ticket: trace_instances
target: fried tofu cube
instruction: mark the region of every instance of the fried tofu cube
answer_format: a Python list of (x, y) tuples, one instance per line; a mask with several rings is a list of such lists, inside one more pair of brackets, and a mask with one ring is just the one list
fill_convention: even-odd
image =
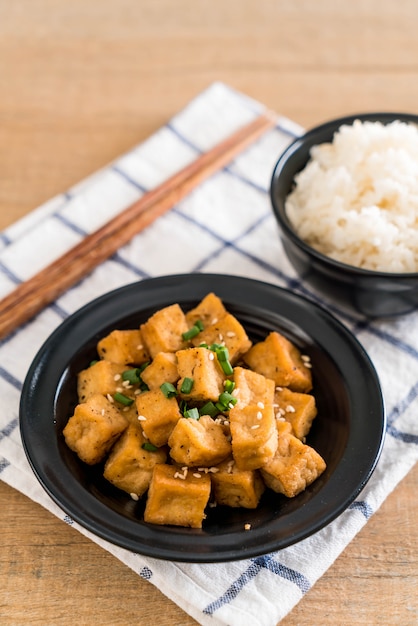
[(99, 393), (105, 396), (109, 395), (113, 396), (121, 384), (121, 375), (127, 369), (125, 365), (115, 363), (105, 360), (101, 360), (92, 365), (78, 374), (77, 383), (77, 387), (79, 402), (84, 402), (91, 396)]
[(177, 366), (177, 359), (175, 353), (160, 352), (155, 357), (151, 363), (142, 371), (141, 376), (143, 382), (147, 385), (149, 389), (158, 389), (165, 382), (176, 383), (179, 378)]
[(249, 404), (256, 404), (260, 402), (263, 404), (273, 404), (275, 393), (275, 384), (273, 380), (267, 378), (261, 374), (248, 369), (237, 366), (234, 368), (233, 379), (235, 383), (234, 396), (238, 398), (237, 406), (243, 406)]
[(132, 330), (115, 330), (99, 341), (97, 345), (97, 351), (101, 359), (105, 359), (114, 363), (140, 365), (149, 360), (149, 355), (144, 346), (140, 330), (134, 329)]
[(159, 310), (150, 317), (145, 323), (140, 326), (143, 341), (151, 357), (154, 359), (159, 352), (175, 352), (186, 346), (181, 334), (187, 331), (188, 327), (184, 313), (178, 304), (174, 304)]
[(254, 345), (243, 357), (246, 364), (253, 370), (273, 380), (276, 385), (288, 387), (294, 391), (303, 392), (308, 393), (312, 388), (312, 378), (311, 371), (305, 364), (302, 358), (299, 349), (286, 338), (278, 332), (274, 331), (269, 334), (265, 340)]
[(200, 474), (197, 478), (191, 471), (185, 472), (173, 465), (157, 464), (154, 469), (149, 489), (144, 515), (144, 521), (153, 524), (182, 526), (194, 528), (201, 528), (205, 515), (205, 510), (210, 496), (211, 482), (208, 474)]
[(317, 414), (317, 410), (315, 397), (309, 394), (294, 392), (287, 388), (278, 388), (275, 392), (275, 404), (277, 405), (276, 416), (278, 412), (282, 417), (292, 425), (292, 432), (298, 439), (303, 440), (309, 432), (313, 421)]
[(265, 405), (262, 409), (256, 405), (249, 405), (242, 407), (236, 406), (229, 411), (230, 430), (232, 438), (232, 451), (234, 459), (239, 469), (253, 470), (261, 467), (270, 459), (274, 456), (278, 444), (277, 435), (276, 421), (272, 405)]
[[(200, 348), (187, 348), (176, 353), (177, 359), (177, 366), (180, 379), (178, 383), (178, 389), (181, 397), (187, 400), (192, 400), (196, 402), (210, 400), (216, 402), (223, 390), (225, 376), (218, 362), (214, 352), (205, 348)], [(181, 388), (185, 378), (189, 378), (193, 380), (193, 386), (190, 392), (186, 394), (181, 392)]]
[(243, 470), (238, 468), (233, 459), (228, 459), (219, 464), (216, 472), (211, 472), (210, 475), (212, 483), (212, 491), (215, 500), (218, 505), (223, 505), (235, 508), (240, 507), (254, 509), (258, 506), (261, 496), (265, 490), (265, 485), (258, 470)]
[(210, 345), (214, 343), (222, 343), (227, 347), (229, 354), (229, 359), (232, 364), (236, 363), (241, 356), (248, 351), (252, 344), (246, 333), (245, 329), (235, 317), (231, 313), (227, 313), (217, 321), (208, 326), (192, 340), (192, 344), (196, 346), (202, 343)]
[(160, 447), (167, 444), (170, 435), (175, 425), (181, 417), (181, 415), (177, 401), (175, 397), (166, 398), (160, 389), (154, 389), (142, 393), (136, 397), (136, 406), (138, 414), (138, 420), (146, 436), (153, 445)]
[(231, 454), (231, 445), (222, 426), (214, 421), (210, 416), (202, 415), (198, 420), (190, 418), (186, 418), (182, 417), (177, 423), (169, 437), (168, 444), (170, 448), (170, 455), (173, 460), (180, 465), (195, 466), (214, 466)]
[(106, 479), (118, 488), (130, 494), (134, 494), (139, 497), (143, 495), (148, 489), (151, 479), (154, 467), (157, 463), (165, 463), (167, 459), (167, 452), (165, 448), (159, 448), (154, 451), (149, 451), (141, 447), (146, 441), (139, 425), (130, 424), (120, 437), (111, 450), (105, 464), (103, 474)]
[(115, 442), (128, 425), (126, 418), (102, 394), (94, 394), (86, 402), (77, 405), (73, 414), (68, 421), (63, 431), (66, 443), (79, 457), (84, 462), (91, 465), (98, 463), (102, 460)]
[(197, 306), (186, 313), (186, 319), (189, 326), (191, 327), (199, 320), (203, 323), (204, 327), (215, 323), (226, 314), (226, 310), (221, 299), (213, 293), (208, 293)]
[(287, 426), (285, 422), (281, 423), (279, 421), (278, 426), (279, 437), (278, 438), (278, 447), (275, 456), (264, 464), (261, 469), (261, 473), (264, 481), (267, 486), (277, 493), (281, 493), (290, 498), (295, 496), (303, 491), (321, 475), (326, 467), (326, 463), (319, 453), (309, 446), (303, 443), (296, 437), (287, 431)]

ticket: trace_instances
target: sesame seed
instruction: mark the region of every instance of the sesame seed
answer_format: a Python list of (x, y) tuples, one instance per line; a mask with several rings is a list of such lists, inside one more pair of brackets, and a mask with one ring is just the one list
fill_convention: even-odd
[(131, 387), (129, 380), (125, 380), (127, 381), (123, 381), (122, 384), (123, 387), (126, 388), (126, 389)]
[(236, 397), (239, 395), (240, 391), (238, 388), (235, 388), (232, 392), (231, 396), (232, 394), (235, 398)]
[(276, 386), (275, 390), (279, 392), (283, 390), (283, 387), (280, 386)]
[(261, 426), (258, 424), (256, 424), (250, 427), (252, 428), (250, 429), (254, 430), (259, 428)]
[(251, 528), (251, 524), (247, 523), (244, 525), (244, 529), (246, 530), (250, 530)]
[(193, 473), (193, 477), (198, 478), (202, 477), (201, 476), (201, 474), (196, 472), (197, 473)]
[(120, 374), (116, 374), (114, 377), (114, 381), (117, 381), (121, 379), (121, 375)]
[(218, 322), (218, 318), (214, 318), (211, 323), (214, 324), (216, 324)]
[(144, 438), (144, 439), (148, 440), (149, 438), (144, 431), (142, 431), (142, 435)]
[(121, 392), (123, 391), (123, 388), (120, 386), (119, 385), (116, 389), (116, 391), (120, 393)]
[(214, 360), (214, 358), (215, 356), (213, 352), (209, 352), (209, 360)]
[(219, 472), (219, 468), (218, 468), (214, 466), (210, 468), (207, 470), (211, 473), (215, 473)]
[(130, 493), (130, 497), (134, 500), (137, 501), (139, 500), (139, 496), (138, 495), (134, 493)]
[(128, 406), (127, 406), (123, 408), (123, 412), (128, 412), (130, 407)]
[(284, 417), (278, 414), (276, 416), (277, 421), (281, 421), (284, 422), (286, 421)]
[(295, 412), (295, 408), (291, 405), (287, 405), (289, 406), (286, 406), (285, 411), (290, 413), (294, 413)]
[(138, 420), (141, 421), (146, 421), (147, 418), (146, 417), (142, 415), (138, 415)]
[(232, 331), (228, 331), (226, 334), (227, 337), (231, 338), (236, 336), (235, 332)]
[(223, 336), (220, 332), (219, 334), (219, 339), (222, 343), (223, 339)]
[(260, 402), (257, 403), (257, 407), (261, 409), (264, 409), (265, 407), (264, 403), (260, 401)]
[(101, 411), (101, 415), (104, 416), (105, 415), (105, 411), (104, 407)]
[(257, 416), (256, 416), (258, 420), (261, 420), (263, 416), (263, 414), (260, 410), (258, 413), (257, 411)]
[(107, 396), (106, 396), (109, 402), (113, 403), (114, 401), (113, 397), (108, 393)]
[(309, 362), (305, 362), (304, 364), (305, 368), (311, 369), (312, 368), (312, 364)]
[(142, 350), (143, 349), (143, 345), (142, 344), (138, 344), (140, 345), (137, 345), (136, 349), (138, 350)]
[(141, 391), (141, 390), (138, 389), (134, 391), (134, 395), (140, 395)]
[(301, 355), (301, 359), (306, 362), (310, 362), (311, 359), (309, 355)]

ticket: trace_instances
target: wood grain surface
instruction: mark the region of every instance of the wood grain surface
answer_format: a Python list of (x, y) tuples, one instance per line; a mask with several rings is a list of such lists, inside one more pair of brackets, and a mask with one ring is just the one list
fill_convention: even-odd
[[(265, 103), (268, 107), (308, 127), (335, 116), (376, 110), (418, 111), (418, 3), (414, 0), (315, 0), (71, 0), (0, 0), (0, 229), (4, 227), (144, 140), (211, 82), (220, 80)], [(191, 626), (197, 623), (155, 588), (87, 539), (18, 492), (0, 482), (0, 622), (3, 626), (125, 625)], [(318, 583), (283, 621), (280, 626), (418, 625), (418, 503), (418, 467), (414, 468)]]

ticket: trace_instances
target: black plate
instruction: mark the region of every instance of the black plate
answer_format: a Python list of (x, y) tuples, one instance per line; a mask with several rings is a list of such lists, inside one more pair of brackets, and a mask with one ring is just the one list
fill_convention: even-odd
[[(240, 277), (202, 274), (163, 277), (140, 282), (121, 288), (93, 301), (65, 320), (43, 345), (31, 365), (23, 387), (20, 410), (20, 425), (23, 444), (31, 466), (42, 486), (65, 512), (91, 532), (117, 545), (142, 554), (170, 560), (194, 562), (214, 562), (247, 558), (277, 550), (295, 543), (324, 527), (349, 506), (370, 478), (380, 454), (385, 428), (383, 400), (377, 375), (365, 351), (349, 331), (326, 311), (309, 301), (272, 285)], [(147, 319), (155, 310), (176, 302), (185, 310), (192, 307), (211, 290), (222, 298), (226, 306), (243, 324), (253, 341), (262, 339), (272, 330), (279, 330), (311, 357), (313, 365), (314, 389), (319, 412), (307, 442), (317, 449), (327, 462), (327, 468), (323, 475), (304, 492), (291, 500), (267, 490), (257, 510), (210, 508), (202, 530), (152, 525), (142, 522), (143, 502), (136, 502), (103, 479), (99, 468), (86, 466), (66, 447), (62, 431), (76, 403), (76, 375), (94, 356), (97, 340), (113, 329), (134, 328)], [(252, 530), (243, 529), (248, 522)]]

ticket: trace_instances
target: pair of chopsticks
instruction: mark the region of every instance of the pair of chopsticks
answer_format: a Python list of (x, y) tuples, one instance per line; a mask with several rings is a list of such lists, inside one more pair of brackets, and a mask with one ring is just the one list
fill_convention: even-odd
[(202, 155), (154, 189), (146, 193), (137, 201), (92, 234), (87, 236), (79, 243), (51, 264), (17, 287), (0, 302), (0, 340), (5, 337), (24, 323), (28, 321), (113, 254), (156, 219), (175, 205), (202, 182), (218, 170), (224, 167), (236, 156), (276, 123), (276, 116), (270, 112), (265, 112)]

